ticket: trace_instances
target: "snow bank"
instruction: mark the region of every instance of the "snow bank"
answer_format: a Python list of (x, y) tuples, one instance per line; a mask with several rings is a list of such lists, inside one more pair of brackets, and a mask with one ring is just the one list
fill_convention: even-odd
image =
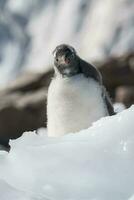
[(33, 133), (25, 134), (20, 138), (11, 142), (12, 149), (9, 154), (0, 155), (0, 199), (3, 200), (78, 200), (130, 200), (134, 199), (134, 132), (134, 105), (132, 107), (112, 117), (105, 117), (93, 124), (91, 128), (82, 131), (76, 134), (69, 134), (66, 136), (59, 138), (48, 138), (46, 134), (44, 134), (44, 130), (40, 130), (39, 136)]

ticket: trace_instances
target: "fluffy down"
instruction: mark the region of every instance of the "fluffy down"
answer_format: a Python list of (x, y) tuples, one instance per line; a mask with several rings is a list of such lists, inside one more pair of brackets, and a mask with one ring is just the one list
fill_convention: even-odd
[(67, 78), (61, 78), (61, 76), (60, 75), (55, 77), (52, 81), (49, 88), (48, 95), (47, 113), (48, 121), (47, 128), (48, 126), (48, 135), (51, 136), (59, 136), (64, 135), (71, 132), (75, 133), (76, 132), (89, 127), (95, 121), (99, 119), (104, 116), (108, 115), (108, 113), (103, 100), (101, 87), (96, 81), (91, 78), (85, 78), (82, 73), (78, 75)]

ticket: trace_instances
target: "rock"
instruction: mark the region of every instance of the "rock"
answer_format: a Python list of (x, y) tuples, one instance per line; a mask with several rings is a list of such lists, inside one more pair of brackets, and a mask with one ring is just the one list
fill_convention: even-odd
[(5, 148), (9, 146), (8, 145), (9, 139), (15, 139), (21, 136), (24, 131), (30, 131), (46, 126), (46, 108), (47, 88), (50, 81), (50, 76), (52, 75), (52, 71), (47, 73), (35, 74), (30, 73), (22, 76), (16, 80), (9, 86), (5, 89), (0, 91), (0, 144), (4, 146)]
[(103, 62), (96, 63), (103, 77), (103, 80), (104, 84), (110, 93), (113, 98), (115, 98), (115, 91), (118, 86), (124, 86), (122, 85), (130, 86), (134, 86), (134, 53), (130, 53), (132, 54), (128, 54), (118, 57), (112, 57), (109, 59)]
[[(46, 118), (46, 99), (47, 93), (46, 88), (44, 88), (40, 90), (35, 92), (31, 92), (26, 94), (25, 95), (18, 92), (14, 94), (6, 94), (5, 96), (1, 97), (0, 114), (0, 138), (6, 140), (18, 138), (20, 136), (21, 136), (24, 131), (28, 131), (36, 129), (45, 126)], [(6, 144), (4, 143), (2, 142), (2, 144)]]
[(25, 92), (34, 91), (40, 89), (40, 88), (45, 86), (47, 88), (51, 80), (51, 78), (53, 75), (53, 70), (50, 70), (50, 71), (43, 73), (44, 72), (40, 73), (26, 72), (22, 74), (12, 82), (11, 81), (10, 87), (9, 85), (6, 89), (6, 91), (11, 92), (15, 92), (17, 91), (25, 93)]
[(127, 108), (129, 108), (134, 102), (134, 86), (119, 86), (121, 87), (117, 87), (115, 95), (115, 101), (121, 103), (119, 102), (123, 103), (126, 107)]

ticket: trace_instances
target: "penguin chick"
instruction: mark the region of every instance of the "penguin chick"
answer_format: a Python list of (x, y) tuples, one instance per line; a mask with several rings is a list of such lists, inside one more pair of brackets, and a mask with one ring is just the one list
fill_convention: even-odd
[(64, 135), (68, 133), (74, 133), (87, 128), (92, 125), (92, 123), (96, 121), (102, 117), (114, 114), (113, 106), (107, 93), (104, 86), (102, 84), (102, 80), (101, 76), (99, 72), (95, 67), (81, 59), (77, 54), (74, 48), (65, 44), (57, 46), (53, 53), (54, 57), (54, 67), (55, 75), (51, 82), (48, 90), (47, 111), (47, 120), (48, 136), (60, 136)]

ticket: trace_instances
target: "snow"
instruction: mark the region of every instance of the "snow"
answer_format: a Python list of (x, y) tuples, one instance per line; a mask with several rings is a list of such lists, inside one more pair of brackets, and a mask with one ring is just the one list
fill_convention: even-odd
[(115, 113), (118, 113), (124, 110), (125, 110), (126, 107), (125, 106), (123, 103), (116, 102), (115, 104), (114, 102), (114, 109)]
[(0, 3), (0, 55), (0, 85), (5, 86), (20, 73), (20, 71), (26, 70), (37, 71), (47, 71), (53, 62), (52, 52), (56, 46), (62, 43), (66, 43), (74, 46), (80, 56), (84, 59), (91, 62), (106, 59), (112, 56), (116, 56), (132, 52), (134, 51), (134, 19), (134, 0), (57, 0), (1, 0)]
[(3, 200), (78, 200), (134, 200), (134, 175), (133, 171), (134, 167), (134, 125), (133, 121), (134, 117), (134, 105), (132, 107), (121, 112), (114, 116), (102, 118), (98, 121), (94, 123), (92, 127), (75, 134), (71, 133), (65, 136), (57, 138), (48, 138), (45, 130), (43, 129), (39, 130), (39, 135), (36, 135), (34, 132), (24, 133), (22, 137), (11, 142), (11, 153), (1, 153), (0, 158), (0, 199)]

